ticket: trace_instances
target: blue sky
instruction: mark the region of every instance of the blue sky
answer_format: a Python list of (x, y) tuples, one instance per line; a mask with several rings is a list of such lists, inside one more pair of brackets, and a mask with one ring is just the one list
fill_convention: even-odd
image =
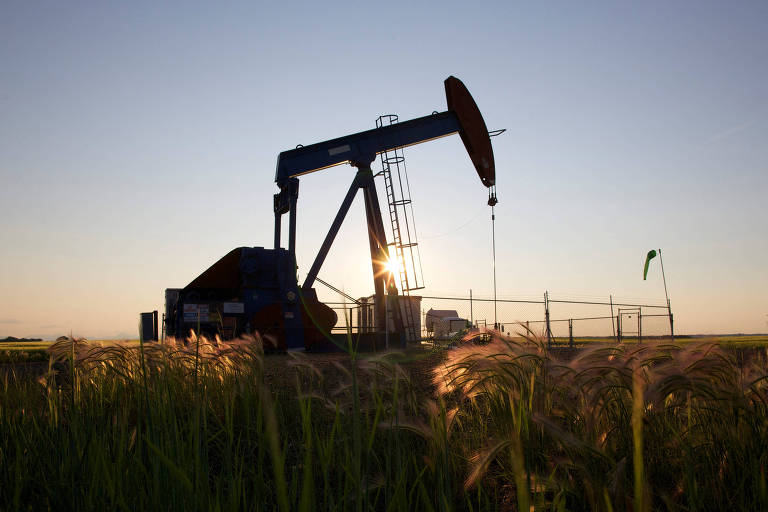
[[(765, 332), (768, 328), (768, 218), (765, 201), (768, 187), (768, 10), (766, 2), (497, 3), (194, 3), (4, 2), (0, 9), (0, 336), (79, 334), (91, 337), (134, 336), (138, 312), (162, 308), (163, 288), (184, 285), (234, 246), (271, 244), (275, 161), (280, 151), (370, 128), (381, 113), (398, 113), (404, 120), (446, 108), (441, 81), (451, 74), (464, 80), (491, 128), (508, 128), (494, 143), (498, 175), (497, 256), (499, 295), (507, 297), (540, 296), (545, 289), (562, 296), (664, 298), (658, 267), (645, 283), (640, 276), (645, 252), (661, 247), (678, 332)], [(486, 195), (457, 136), (406, 149), (428, 293), (492, 293), (490, 223)], [(338, 167), (302, 178), (299, 206), (298, 260), (300, 276), (306, 272), (354, 173), (350, 167)], [(320, 276), (357, 297), (371, 290), (362, 203), (357, 200)]]

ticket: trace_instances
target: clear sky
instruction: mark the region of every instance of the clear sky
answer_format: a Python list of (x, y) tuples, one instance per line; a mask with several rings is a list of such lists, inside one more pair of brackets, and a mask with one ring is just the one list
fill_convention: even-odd
[[(70, 332), (91, 337), (135, 337), (139, 312), (162, 308), (164, 287), (182, 287), (233, 247), (272, 244), (275, 161), (280, 151), (370, 128), (381, 113), (398, 113), (403, 120), (446, 109), (442, 81), (451, 74), (462, 79), (476, 99), (490, 129), (506, 128), (508, 132), (493, 140), (497, 166), (497, 266), (500, 297), (540, 297), (544, 291), (566, 296), (664, 298), (658, 266), (642, 281), (642, 266), (647, 250), (661, 247), (678, 333), (767, 332), (768, 323), (768, 2), (751, 2), (345, 2), (38, 2), (5, 0), (0, 9), (0, 335), (51, 337)], [(492, 294), (490, 219), (485, 193), (457, 136), (405, 150), (428, 294)], [(300, 276), (306, 273), (355, 171), (346, 165), (302, 178), (299, 202), (298, 257)], [(320, 275), (356, 297), (372, 293), (362, 202), (358, 198)]]

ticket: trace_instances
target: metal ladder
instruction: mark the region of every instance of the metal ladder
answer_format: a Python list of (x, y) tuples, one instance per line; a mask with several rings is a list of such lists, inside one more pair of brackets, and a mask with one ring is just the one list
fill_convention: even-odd
[[(416, 234), (414, 217), (404, 156), (402, 148), (383, 151), (380, 155), (392, 232), (392, 241), (387, 245), (393, 248), (398, 266), (400, 286), (404, 300), (405, 325), (407, 341), (416, 341), (421, 337), (416, 327), (414, 307), (410, 298), (410, 292), (424, 288), (420, 256)], [(398, 115), (381, 115), (376, 121), (377, 128), (398, 123)]]

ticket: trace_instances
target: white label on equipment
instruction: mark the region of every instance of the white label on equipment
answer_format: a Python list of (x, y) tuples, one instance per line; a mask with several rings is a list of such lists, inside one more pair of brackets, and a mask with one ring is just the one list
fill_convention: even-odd
[(209, 304), (184, 304), (183, 310), (184, 322), (196, 322), (198, 321), (205, 322), (209, 321)]
[(342, 153), (348, 152), (352, 149), (350, 147), (347, 143), (346, 145), (339, 146), (328, 150), (329, 156), (333, 156)]
[(223, 305), (223, 313), (240, 314), (244, 313), (244, 303), (240, 302), (224, 302)]
[(293, 319), (294, 317), (294, 316), (293, 312), (285, 312), (285, 318), (289, 319)]

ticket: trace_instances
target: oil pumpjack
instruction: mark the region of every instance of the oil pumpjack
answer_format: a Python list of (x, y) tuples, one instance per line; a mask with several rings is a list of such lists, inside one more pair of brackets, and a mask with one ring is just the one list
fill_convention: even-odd
[[(231, 251), (182, 289), (166, 289), (165, 331), (168, 336), (184, 337), (190, 330), (198, 330), (205, 335), (217, 334), (225, 339), (257, 331), (265, 341), (265, 347), (281, 350), (302, 348), (320, 350), (333, 348), (344, 340), (334, 340), (330, 333), (338, 318), (334, 310), (319, 301), (313, 285), (356, 194), (363, 192), (375, 294), (374, 306), (375, 326), (387, 326), (385, 297), (398, 294), (392, 274), (385, 269), (389, 259), (388, 248), (371, 165), (379, 153), (458, 133), (483, 184), (489, 189), (489, 204), (496, 204), (494, 155), (488, 130), (476, 103), (462, 82), (453, 76), (444, 81), (447, 104), (446, 111), (282, 152), (278, 156), (275, 181), (280, 191), (274, 195), (274, 248), (240, 247)], [(357, 169), (350, 186), (302, 285), (297, 282), (296, 241), (297, 205), (300, 176), (346, 163)], [(362, 344), (372, 348), (383, 347), (384, 331), (366, 334)], [(281, 247), (282, 216), (289, 213), (288, 248)], [(402, 346), (405, 339), (399, 308), (395, 308), (394, 324)]]

